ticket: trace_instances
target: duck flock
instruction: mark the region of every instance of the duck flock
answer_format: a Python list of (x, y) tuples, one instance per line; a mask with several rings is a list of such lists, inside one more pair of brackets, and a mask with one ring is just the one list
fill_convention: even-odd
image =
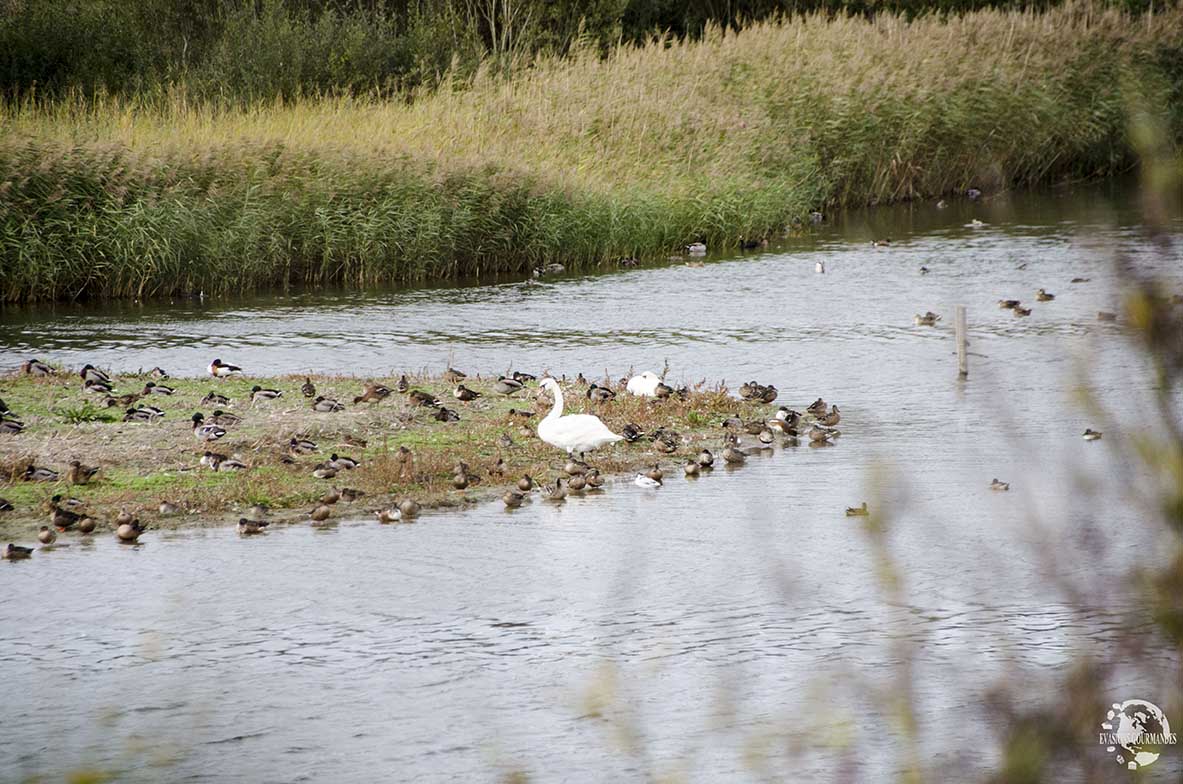
[[(635, 423), (625, 423), (616, 433), (594, 414), (564, 414), (564, 393), (557, 379), (544, 375), (536, 389), (554, 398), (550, 412), (539, 421), (534, 432), (540, 440), (568, 454), (558, 479), (540, 483), (526, 473), (501, 494), (506, 509), (519, 508), (535, 492), (543, 501), (563, 501), (568, 495), (601, 489), (607, 481), (601, 471), (587, 462), (588, 453), (620, 441), (649, 443), (658, 454), (673, 455), (685, 441), (680, 434), (662, 426), (648, 433)], [(812, 447), (829, 446), (839, 435), (840, 409), (818, 398), (803, 413), (781, 406), (771, 417), (746, 421), (735, 415), (720, 422), (724, 432), (718, 456), (705, 446), (681, 463), (682, 474), (692, 479), (712, 470), (720, 462), (730, 467), (742, 465), (751, 454), (772, 448), (778, 439), (786, 446), (799, 444), (803, 436)], [(124, 422), (151, 424), (167, 416), (164, 403), (176, 392), (162, 368), (152, 368), (141, 390), (117, 395), (112, 376), (89, 363), (77, 372), (84, 395), (94, 395), (100, 406), (120, 410)], [(246, 471), (251, 467), (239, 457), (217, 452), (217, 443), (250, 415), (229, 412), (233, 399), (213, 389), (200, 402), (213, 413), (194, 412), (190, 418), (194, 437), (205, 450), (199, 465), (216, 472)], [(658, 374), (647, 371), (610, 385), (591, 382), (579, 374), (573, 382), (593, 404), (605, 404), (622, 394), (654, 400), (690, 398), (690, 388), (667, 385)], [(81, 500), (55, 494), (47, 503), (48, 525), (41, 526), (37, 540), (51, 546), (61, 533), (94, 534), (100, 523)], [(459, 422), (461, 415), (434, 395), (416, 388), (404, 374), (392, 387), (367, 381), (351, 404), (376, 403), (399, 393), (410, 406), (432, 409), (434, 421)], [(534, 375), (517, 371), (498, 377), (484, 393), (465, 385), (467, 374), (449, 367), (441, 379), (453, 387), (453, 398), (468, 403), (488, 394), (513, 397), (538, 380)], [(101, 469), (72, 459), (64, 470), (29, 463), (22, 475), (23, 481), (87, 485)], [(329, 524), (337, 501), (353, 502), (366, 494), (360, 490), (334, 487), (320, 497), (307, 516), (313, 526)], [(148, 526), (126, 510), (118, 509), (107, 526), (121, 543), (135, 544)], [(415, 499), (404, 498), (373, 512), (382, 524), (417, 518), (422, 507)], [(345, 410), (344, 402), (319, 394), (310, 377), (298, 388), (311, 411), (324, 414)], [(314, 478), (328, 480), (359, 467), (361, 461), (335, 453), (312, 468)], [(249, 536), (266, 531), (270, 509), (256, 504), (237, 522), (240, 535)], [(775, 386), (750, 381), (739, 386), (739, 398), (753, 403), (772, 404), (779, 396)], [(0, 399), (0, 434), (19, 435), (26, 426)], [(660, 488), (665, 475), (659, 463), (633, 476), (633, 484), (645, 488)], [(320, 447), (309, 439), (292, 437), (283, 462), (295, 462), (295, 456), (315, 454)], [(66, 372), (33, 358), (22, 364), (21, 373), (34, 377), (63, 376)], [(455, 468), (451, 486), (461, 491), (481, 480), (463, 460)], [(213, 380), (242, 376), (243, 368), (214, 359), (205, 370)], [(283, 398), (283, 390), (252, 386), (249, 407)], [(3, 559), (29, 558), (34, 549), (9, 542), (0, 552)], [(394, 454), (404, 473), (415, 460), (410, 449), (402, 445)], [(508, 410), (507, 418), (525, 423), (537, 416), (533, 411)], [(163, 500), (158, 507), (162, 517), (179, 513), (177, 505)], [(505, 464), (500, 458), (489, 474), (504, 478)], [(0, 497), (0, 512), (13, 511), (14, 504)], [(746, 447), (740, 443), (744, 436), (755, 436), (756, 446)], [(512, 445), (512, 439), (503, 433), (501, 447)], [(848, 514), (865, 513), (865, 506), (848, 509)]]

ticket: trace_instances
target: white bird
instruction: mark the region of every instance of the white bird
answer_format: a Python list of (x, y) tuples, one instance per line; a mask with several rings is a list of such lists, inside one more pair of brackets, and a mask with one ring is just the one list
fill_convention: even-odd
[(825, 269), (824, 262), (819, 260), (815, 264), (815, 272), (819, 274), (825, 274)]
[(657, 388), (660, 383), (660, 378), (654, 373), (650, 371), (646, 371), (628, 380), (626, 390), (634, 396), (655, 397)]
[(634, 484), (643, 488), (657, 488), (662, 486), (662, 482), (652, 478), (643, 474), (637, 474), (634, 479)]
[(553, 408), (537, 427), (537, 433), (540, 439), (571, 454), (580, 454), (623, 439), (624, 437), (611, 432), (598, 416), (583, 414), (563, 415), (564, 399), (558, 383), (552, 378), (546, 378), (540, 384), (541, 388), (549, 390), (555, 399)]

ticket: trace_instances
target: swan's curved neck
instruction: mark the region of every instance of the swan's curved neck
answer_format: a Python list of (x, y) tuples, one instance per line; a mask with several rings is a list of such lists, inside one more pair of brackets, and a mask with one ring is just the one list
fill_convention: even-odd
[(551, 389), (554, 399), (554, 404), (551, 410), (545, 418), (545, 420), (553, 420), (562, 416), (564, 405), (564, 400), (563, 395), (559, 386), (556, 383)]

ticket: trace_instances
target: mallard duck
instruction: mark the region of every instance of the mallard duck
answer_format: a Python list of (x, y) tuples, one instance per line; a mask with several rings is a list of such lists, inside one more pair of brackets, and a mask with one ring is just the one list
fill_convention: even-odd
[(704, 255), (707, 251), (707, 245), (703, 242), (697, 241), (685, 246), (686, 252), (693, 255)]
[(585, 473), (590, 468), (588, 464), (582, 461), (570, 458), (564, 466), (564, 472), (569, 476), (580, 475)]
[(55, 371), (51, 367), (37, 359), (33, 358), (21, 364), (21, 371), (23, 374), (37, 376), (45, 376), (54, 375)]
[(391, 389), (383, 385), (373, 382), (368, 382), (363, 385), (363, 391), (361, 395), (354, 397), (352, 401), (354, 405), (364, 402), (371, 403), (377, 403), (389, 397), (392, 393)]
[(79, 374), (84, 382), (90, 380), (97, 381), (109, 385), (111, 384), (111, 379), (109, 375), (93, 366), (89, 363), (82, 367)]
[(750, 435), (756, 435), (766, 428), (766, 423), (762, 420), (753, 420), (751, 421), (742, 423), (741, 428), (744, 432)]
[(345, 406), (333, 398), (318, 396), (313, 402), (311, 406), (312, 410), (321, 413), (330, 413), (343, 411)]
[(1096, 314), (1099, 321), (1114, 322), (1116, 321), (1118, 317), (1116, 313), (1105, 311), (1100, 311)]
[(850, 517), (855, 516), (869, 516), (869, 510), (865, 501), (858, 507), (847, 507), (845, 511), (846, 516)]
[(161, 380), (168, 379), (170, 376), (164, 369), (159, 366), (155, 366), (149, 371), (148, 375), (154, 378), (161, 379)]
[(342, 488), (340, 492), (341, 495), (341, 499), (348, 503), (353, 503), (367, 494), (363, 491), (355, 488)]
[(1101, 439), (1103, 434), (1101, 432), (1095, 431), (1090, 428), (1084, 431), (1082, 438), (1087, 441), (1093, 441)]
[(9, 435), (15, 435), (21, 433), (25, 427), (23, 423), (17, 420), (5, 419), (0, 419), (0, 434)]
[(525, 494), (511, 490), (507, 490), (502, 496), (502, 500), (506, 508), (513, 509), (520, 507), (525, 499)]
[(11, 502), (4, 498), (0, 498), (0, 512), (10, 512), (15, 510), (14, 506)]
[(451, 384), (458, 384), (468, 376), (464, 373), (456, 369), (450, 367), (443, 373), (442, 378), (444, 382)]
[(435, 396), (421, 390), (411, 390), (408, 396), (409, 401), (414, 405), (422, 407), (437, 407), (440, 405), (439, 401)]
[(239, 535), (255, 535), (264, 533), (264, 529), (270, 524), (266, 521), (253, 520), (243, 517), (239, 519), (237, 528)]
[(112, 386), (106, 382), (95, 380), (85, 380), (83, 386), (83, 392), (89, 394), (94, 394), (109, 395), (112, 391)]
[(1029, 308), (1025, 308), (1017, 306), (1012, 311), (1016, 317), (1026, 317), (1031, 315), (1032, 310)]
[(817, 424), (826, 427), (833, 427), (839, 424), (841, 419), (839, 408), (835, 404), (832, 408), (830, 412), (821, 416), (817, 417)]
[(654, 435), (653, 439), (654, 447), (657, 451), (666, 454), (671, 454), (675, 452), (680, 444), (681, 438), (677, 432), (662, 429)]
[(696, 457), (696, 461), (701, 468), (708, 469), (712, 468), (714, 463), (714, 455), (709, 449), (703, 448)]
[(359, 461), (349, 457), (341, 456), (335, 453), (332, 453), (329, 460), (326, 464), (330, 467), (337, 470), (345, 469), (346, 470), (352, 470), (356, 468), (360, 465)]
[(403, 373), (396, 383), (396, 390), (401, 394), (406, 394), (410, 388), (410, 384), (407, 376)]
[(382, 509), (376, 511), (375, 515), (380, 523), (385, 524), (391, 524), (399, 521), (401, 514), (396, 507), (391, 507)]
[(1036, 297), (1037, 301), (1044, 302), (1052, 301), (1055, 299), (1055, 295), (1051, 293), (1046, 292), (1044, 288), (1039, 288), (1036, 293)]
[(534, 479), (529, 475), (527, 474), (518, 480), (517, 487), (521, 492), (529, 492), (534, 486)]
[(1012, 299), (999, 299), (998, 304), (1000, 309), (1014, 309), (1020, 305), (1020, 300)]
[(200, 461), (200, 464), (216, 471), (220, 463), (228, 459), (227, 455), (211, 451), (205, 451)]
[(675, 390), (672, 386), (668, 385), (663, 382), (659, 382), (654, 389), (654, 396), (659, 399), (668, 399), (673, 395)]
[(235, 426), (242, 423), (242, 418), (234, 414), (226, 412), (220, 409), (214, 409), (212, 416), (208, 419), (209, 424), (225, 427)]
[(231, 399), (224, 395), (219, 394), (211, 390), (200, 402), (200, 407), (221, 406), (229, 406), (231, 403)]
[(828, 441), (837, 435), (839, 432), (827, 427), (823, 427), (815, 424), (808, 432), (809, 437), (811, 442), (819, 443)]
[(507, 419), (528, 420), (534, 417), (536, 413), (510, 408), (507, 413)]
[(228, 432), (222, 427), (204, 422), (204, 415), (199, 412), (192, 415), (193, 429), (194, 436), (199, 440), (206, 442), (213, 442), (225, 436)]
[(593, 383), (587, 388), (586, 397), (593, 402), (598, 403), (603, 403), (615, 399), (616, 393), (608, 387), (604, 387)]
[(701, 471), (701, 465), (694, 459), (689, 459), (684, 463), (683, 468), (684, 474), (688, 477), (695, 477), (699, 475)]
[(756, 390), (759, 385), (754, 381), (749, 381), (742, 384), (739, 388), (738, 393), (741, 398), (747, 400), (752, 398), (756, 394)]
[(57, 533), (51, 528), (47, 526), (41, 526), (38, 535), (38, 541), (44, 545), (51, 545), (57, 540)]
[(153, 382), (150, 381), (146, 383), (141, 393), (143, 396), (147, 396), (151, 394), (158, 394), (168, 396), (175, 394), (175, 389), (171, 387)]
[(166, 517), (175, 515), (180, 511), (177, 505), (167, 500), (162, 500), (157, 508), (160, 515)]
[(914, 323), (918, 326), (933, 326), (942, 318), (937, 314), (929, 311), (924, 314), (916, 314), (914, 317)]
[(239, 366), (224, 363), (216, 357), (207, 368), (210, 375), (216, 378), (225, 378), (232, 375), (241, 374), (242, 370)]
[(567, 487), (569, 492), (580, 493), (586, 489), (587, 483), (584, 475), (580, 474), (570, 476), (567, 482)]
[(303, 396), (307, 398), (312, 398), (316, 396), (316, 386), (311, 382), (310, 377), (306, 377), (304, 383), (301, 385), (300, 390)]
[(510, 396), (522, 390), (524, 386), (522, 383), (512, 378), (501, 376), (493, 387), (493, 391), (504, 396)]
[(400, 502), (398, 506), (400, 514), (403, 519), (410, 519), (418, 516), (421, 510), (421, 505), (417, 502), (411, 499), (405, 499)]
[(248, 468), (247, 464), (236, 458), (230, 457), (219, 462), (216, 470), (220, 472), (225, 472), (246, 470)]
[(318, 445), (313, 441), (306, 439), (301, 439), (293, 437), (289, 442), (289, 448), (293, 453), (300, 454), (308, 454), (318, 450)]
[(641, 430), (639, 426), (630, 422), (625, 425), (621, 430), (621, 434), (627, 443), (633, 443), (645, 436), (645, 432)]
[(556, 478), (554, 485), (546, 485), (541, 487), (540, 491), (544, 499), (550, 501), (563, 501), (568, 495), (567, 489), (562, 478)]
[(458, 422), (461, 418), (459, 414), (454, 410), (441, 406), (432, 417), (435, 421), (444, 422)]
[(77, 527), (79, 532), (83, 534), (90, 534), (94, 532), (97, 526), (97, 521), (93, 518), (85, 515), (79, 522)]
[(524, 372), (514, 371), (511, 375), (512, 379), (524, 385), (529, 382), (537, 381), (537, 376)]
[(129, 522), (118, 525), (116, 532), (116, 536), (121, 543), (133, 543), (137, 542), (139, 537), (145, 530), (138, 519), (133, 519)]
[(309, 518), (314, 524), (323, 522), (327, 520), (331, 517), (332, 513), (331, 507), (325, 504), (319, 504), (309, 511)]
[(124, 422), (128, 422), (151, 423), (164, 416), (166, 412), (151, 406), (141, 406), (136, 408), (128, 408), (123, 419)]
[(481, 397), (481, 393), (477, 392), (466, 387), (462, 383), (456, 386), (453, 392), (453, 396), (457, 399), (463, 402), (469, 402), (477, 399)]
[(758, 388), (757, 393), (754, 397), (760, 402), (766, 404), (770, 404), (778, 397), (778, 391), (774, 385), (763, 385)]
[(17, 560), (29, 558), (33, 552), (33, 548), (20, 546), (13, 543), (8, 543), (0, 554), (6, 560)]
[[(254, 385), (251, 390), (251, 394), (252, 404), (258, 402), (274, 400), (282, 396), (282, 391), (275, 389), (263, 388), (258, 385)], [(318, 401), (325, 398), (317, 398)]]
[(67, 480), (70, 484), (81, 485), (85, 484), (98, 472), (99, 468), (84, 465), (79, 460), (71, 460), (68, 465), (67, 476)]
[(1010, 487), (1010, 483), (1002, 481), (995, 477), (990, 484), (990, 488), (995, 491), (1008, 491)]
[(26, 469), (23, 476), (25, 481), (57, 481), (59, 478), (59, 473), (48, 468), (29, 465)]
[(584, 478), (588, 487), (593, 490), (600, 489), (604, 483), (604, 479), (598, 470), (593, 468), (584, 475)]

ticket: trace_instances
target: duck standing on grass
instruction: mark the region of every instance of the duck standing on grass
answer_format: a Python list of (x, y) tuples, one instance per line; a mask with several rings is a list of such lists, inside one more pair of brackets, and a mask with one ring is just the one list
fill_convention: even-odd
[(221, 379), (234, 375), (243, 373), (239, 366), (223, 363), (219, 358), (215, 358), (208, 367), (208, 372), (212, 377)]
[(551, 393), (554, 398), (554, 404), (551, 411), (539, 424), (537, 429), (539, 438), (548, 444), (567, 451), (569, 455), (578, 454), (582, 457), (583, 453), (597, 449), (602, 446), (623, 440), (623, 436), (612, 433), (599, 417), (587, 414), (563, 415), (564, 401), (561, 389), (557, 381), (550, 377), (543, 379), (540, 386)]

